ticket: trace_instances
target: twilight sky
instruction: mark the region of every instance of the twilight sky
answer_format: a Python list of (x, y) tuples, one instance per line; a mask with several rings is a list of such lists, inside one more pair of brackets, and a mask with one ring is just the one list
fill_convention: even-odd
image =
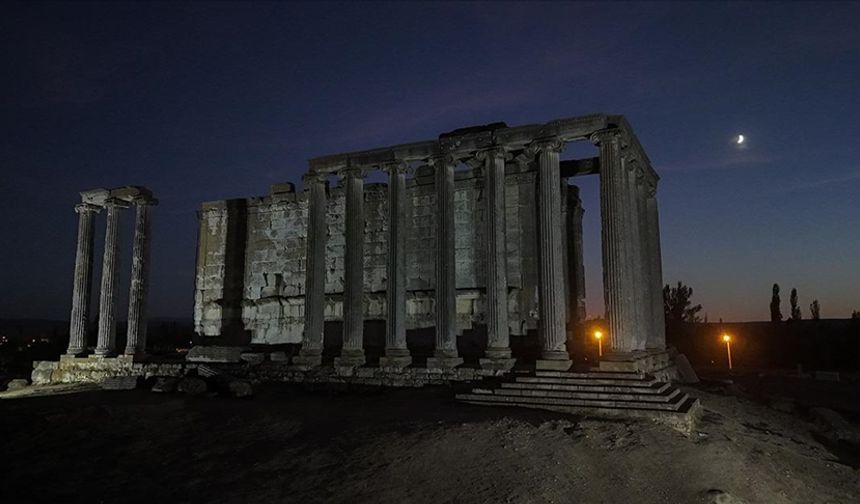
[[(860, 306), (860, 36), (858, 3), (605, 3), (274, 4), (270, 3), (94, 4), (70, 3), (0, 4), (0, 201), (0, 318), (67, 318), (70, 308), (77, 221), (73, 208), (80, 190), (133, 184), (149, 186), (161, 201), (155, 210), (150, 315), (191, 318), (196, 240), (196, 210), (203, 201), (266, 194), (271, 182), (300, 181), (307, 159), (321, 155), (429, 139), (458, 127), (501, 121), (514, 125), (599, 112), (626, 114), (661, 177), (660, 191), (664, 281), (688, 283), (711, 320), (762, 320), (768, 318), (771, 285), (777, 281), (783, 288), (783, 313), (788, 313), (788, 290), (797, 286), (805, 318), (812, 298), (820, 299), (823, 317), (844, 318)], [(593, 177), (575, 179), (584, 190), (588, 315), (602, 313), (597, 180)], [(132, 218), (127, 217), (123, 247), (123, 291), (127, 290)], [(575, 144), (562, 157), (594, 156), (591, 144)], [(104, 228), (102, 216), (97, 225), (96, 283)], [(731, 144), (737, 133), (747, 136), (746, 149)]]

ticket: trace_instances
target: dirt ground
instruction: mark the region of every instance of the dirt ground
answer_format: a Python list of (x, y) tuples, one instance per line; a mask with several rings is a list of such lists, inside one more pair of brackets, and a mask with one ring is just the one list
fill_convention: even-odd
[(93, 390), (69, 394), (0, 400), (0, 503), (67, 502), (127, 503), (134, 502), (242, 503), (246, 502), (501, 503), (840, 503), (860, 502), (860, 472), (816, 440), (811, 422), (746, 398), (695, 390), (707, 409), (698, 432), (691, 438), (647, 422), (584, 419), (556, 413), (455, 404), (450, 388), (353, 393), (311, 392), (290, 384), (260, 387), (252, 399), (160, 395), (142, 390), (119, 392)]

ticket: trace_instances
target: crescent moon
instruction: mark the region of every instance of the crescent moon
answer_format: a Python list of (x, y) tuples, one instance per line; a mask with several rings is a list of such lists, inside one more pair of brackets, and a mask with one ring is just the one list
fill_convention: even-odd
[(741, 144), (744, 143), (745, 139), (744, 135), (740, 134), (739, 134), (736, 141), (737, 144)]

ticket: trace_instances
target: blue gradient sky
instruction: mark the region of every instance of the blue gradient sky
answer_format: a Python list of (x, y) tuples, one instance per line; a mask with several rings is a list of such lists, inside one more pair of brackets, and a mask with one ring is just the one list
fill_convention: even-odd
[[(162, 202), (155, 212), (151, 315), (191, 317), (196, 239), (196, 211), (201, 201), (265, 194), (271, 182), (298, 181), (309, 157), (430, 138), (455, 128), (501, 120), (511, 125), (598, 112), (626, 114), (662, 177), (660, 196), (665, 281), (688, 283), (712, 320), (766, 320), (772, 283), (783, 286), (783, 313), (788, 313), (788, 289), (797, 286), (805, 316), (812, 298), (820, 299), (823, 317), (846, 317), (860, 306), (860, 29), (860, 3), (686, 3), (246, 4), (22, 4), (0, 5), (0, 153), (2, 213), (0, 224), (0, 317), (68, 317), (75, 246), (77, 190), (139, 183), (151, 187)], [(597, 184), (595, 179), (583, 179), (589, 315), (602, 312)], [(593, 155), (591, 145), (575, 145), (565, 156)], [(730, 141), (740, 132), (749, 138), (746, 149), (737, 149)], [(124, 283), (127, 287), (130, 232), (126, 233)]]

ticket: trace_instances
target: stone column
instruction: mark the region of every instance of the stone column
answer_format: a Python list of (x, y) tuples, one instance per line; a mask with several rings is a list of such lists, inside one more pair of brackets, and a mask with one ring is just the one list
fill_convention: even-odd
[(72, 355), (81, 355), (87, 350), (88, 317), (92, 279), (93, 248), (94, 236), (93, 231), (95, 216), (100, 210), (98, 206), (87, 203), (81, 203), (74, 208), (79, 217), (78, 234), (70, 324), (70, 339), (67, 354)]
[(561, 203), (559, 157), (563, 144), (556, 139), (537, 142), (531, 147), (538, 152), (538, 189), (537, 193), (539, 241), (538, 245), (539, 267), (539, 314), (540, 318), (539, 333), (542, 346), (541, 358), (536, 362), (536, 369), (568, 370), (571, 364), (566, 344), (565, 317), (562, 253)]
[(299, 355), (293, 357), (292, 363), (298, 367), (307, 368), (319, 366), (322, 359), (324, 324), (325, 294), (325, 270), (327, 225), (326, 220), (327, 214), (326, 185), (325, 174), (310, 173), (303, 176), (303, 184), (306, 192), (308, 217), (306, 242), (307, 246), (305, 280), (304, 332), (302, 345)]
[(343, 317), (343, 345), (340, 356), (335, 359), (335, 367), (358, 367), (364, 365), (366, 361), (363, 346), (364, 304), (364, 246), (365, 234), (363, 170), (357, 167), (349, 167), (343, 171), (342, 175), (345, 179), (345, 232)]
[(639, 261), (642, 273), (641, 296), (643, 300), (641, 308), (641, 315), (643, 322), (641, 333), (641, 348), (646, 349), (651, 349), (655, 331), (653, 316), (653, 291), (651, 287), (652, 279), (652, 267), (650, 259), (650, 233), (647, 215), (646, 174), (641, 164), (637, 167), (636, 188), (635, 198), (637, 207), (637, 222), (640, 238), (640, 250)]
[(600, 186), (601, 232), (604, 285), (604, 298), (608, 323), (609, 352), (629, 352), (635, 348), (635, 343), (629, 330), (633, 303), (628, 255), (630, 236), (626, 207), (628, 200), (626, 196), (628, 188), (626, 168), (622, 164), (619, 132), (615, 130), (604, 130), (594, 134), (591, 139), (600, 148)]
[(646, 190), (647, 194), (646, 203), (649, 257), (650, 271), (651, 307), (651, 318), (653, 326), (652, 338), (647, 348), (662, 350), (666, 348), (665, 337), (665, 319), (663, 301), (663, 288), (662, 265), (658, 210), (656, 195), (657, 179), (649, 181)]
[(134, 201), (136, 210), (135, 221), (135, 231), (133, 245), (131, 280), (129, 298), (127, 340), (124, 354), (140, 356), (145, 355), (147, 328), (146, 313), (148, 292), (151, 231), (151, 224), (150, 215), (151, 207), (155, 202), (140, 198)]
[(568, 267), (571, 297), (570, 301), (572, 314), (571, 321), (580, 322), (584, 321), (586, 316), (585, 309), (585, 281), (583, 245), (583, 229), (582, 225), (584, 212), (579, 194), (579, 187), (571, 185), (568, 189), (569, 193), (568, 210), (568, 259), (569, 263)]
[(648, 319), (650, 315), (650, 304), (645, 294), (649, 292), (647, 288), (646, 265), (644, 259), (643, 240), (645, 236), (640, 226), (640, 219), (638, 197), (638, 189), (640, 174), (640, 167), (637, 160), (628, 158), (621, 158), (626, 171), (627, 187), (625, 195), (625, 202), (628, 234), (627, 263), (630, 269), (630, 281), (629, 286), (632, 291), (631, 319), (628, 328), (633, 344), (633, 350), (644, 350), (646, 345)]
[(388, 172), (388, 231), (387, 284), (387, 319), (385, 355), (380, 358), (380, 367), (393, 367), (402, 368), (412, 364), (412, 358), (407, 346), (405, 321), (406, 317), (406, 201), (406, 172), (409, 164), (403, 162), (396, 162), (385, 166), (384, 170)]
[(458, 356), (457, 344), (456, 311), (455, 233), (454, 216), (454, 202), (455, 184), (453, 159), (447, 156), (440, 156), (430, 160), (435, 169), (435, 182), (437, 213), (436, 226), (436, 284), (435, 288), (436, 334), (434, 356), (427, 361), (427, 368), (451, 368), (462, 364), (463, 359)]
[(98, 339), (95, 354), (101, 356), (112, 356), (116, 350), (116, 288), (118, 283), (119, 269), (119, 219), (122, 209), (127, 208), (127, 203), (114, 199), (108, 199), (105, 204), (107, 211), (107, 220), (101, 282)]
[(479, 360), (481, 367), (487, 369), (511, 369), (516, 361), (511, 358), (508, 319), (508, 297), (506, 238), (505, 171), (506, 153), (504, 148), (499, 147), (480, 152), (477, 156), (484, 161), (484, 178), (485, 212), (486, 227), (485, 232), (486, 258), (486, 308), (488, 339), (488, 347), (485, 352), (485, 358)]

